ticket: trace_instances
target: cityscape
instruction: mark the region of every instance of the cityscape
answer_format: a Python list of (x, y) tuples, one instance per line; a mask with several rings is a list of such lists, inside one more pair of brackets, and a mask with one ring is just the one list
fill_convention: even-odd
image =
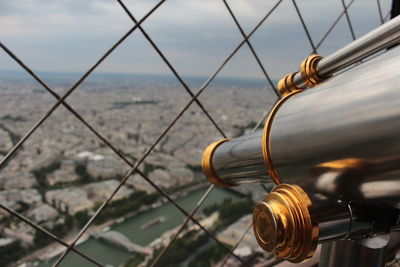
[[(71, 242), (94, 213), (110, 196), (131, 167), (65, 108), (61, 105), (23, 145), (0, 172), (0, 200), (3, 205), (18, 212), (66, 242)], [(65, 101), (133, 164), (141, 157), (190, 99), (190, 95), (172, 77), (159, 75), (94, 74)], [(168, 244), (186, 217), (170, 203), (138, 173), (134, 172), (78, 241), (77, 249), (110, 266), (148, 266)], [(200, 159), (205, 146), (222, 137), (198, 105), (194, 102), (139, 166), (140, 171), (181, 205), (189, 213), (210, 185), (200, 171)], [(204, 107), (227, 135), (233, 137), (251, 131), (276, 99), (264, 80), (248, 79), (217, 78), (199, 98)], [(1, 105), (0, 116), (0, 156), (4, 156), (32, 126), (57, 100), (31, 78), (20, 72), (2, 71), (0, 82)], [(214, 189), (208, 198), (195, 215), (200, 224), (212, 233), (228, 248), (232, 248), (250, 223), (253, 204), (266, 194), (260, 186), (246, 186), (235, 189)], [(51, 266), (66, 248), (4, 210), (0, 210), (0, 255), (6, 266)], [(228, 251), (224, 249), (203, 232), (197, 224), (189, 223), (158, 263), (163, 266), (212, 266), (225, 260)], [(250, 228), (234, 253), (250, 260), (255, 264), (270, 257), (259, 248)], [(42, 73), (56, 92), (62, 95), (69, 86), (71, 73)], [(71, 251), (60, 266), (87, 266), (93, 264)], [(198, 77), (187, 77), (188, 82), (195, 93), (204, 81)], [(229, 267), (239, 263), (235, 258), (229, 257)], [(253, 97), (261, 92), (266, 96), (261, 99)], [(205, 254), (214, 256), (204, 258)]]
[[(400, 116), (395, 105), (396, 66), (400, 5), (397, 0), (343, 1), (228, 1), (124, 1), (29, 1), (19, 0), (0, 3), (0, 141), (0, 267), (80, 267), (93, 266), (116, 267), (241, 267), (341, 265), (356, 266), (400, 266), (398, 196), (395, 163), (398, 143), (394, 119)], [(213, 147), (208, 173), (229, 174), (228, 187), (211, 184), (204, 176), (201, 165), (203, 152), (210, 144), (223, 138), (238, 138), (263, 127), (267, 120), (264, 135), (250, 135)], [(266, 171), (276, 183), (259, 184), (253, 178)], [(314, 91), (302, 93), (287, 101), (288, 97), (312, 86)], [(240, 179), (239, 186), (229, 187), (231, 179)]]

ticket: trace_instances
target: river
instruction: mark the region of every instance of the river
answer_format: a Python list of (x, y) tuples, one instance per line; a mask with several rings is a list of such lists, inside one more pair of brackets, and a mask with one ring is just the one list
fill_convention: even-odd
[[(126, 219), (123, 223), (115, 224), (110, 229), (122, 233), (132, 241), (143, 246), (147, 245), (166, 231), (178, 226), (182, 223), (185, 217), (179, 210), (170, 203), (167, 203), (157, 208), (152, 209), (136, 216)], [(123, 249), (101, 241), (91, 238), (77, 247), (80, 251), (94, 258), (105, 265), (117, 266), (125, 261), (130, 257), (130, 253)], [(198, 214), (202, 212), (203, 208), (214, 203), (220, 203), (226, 198), (230, 198), (233, 200), (241, 198), (239, 194), (225, 189), (215, 188), (199, 210)], [(192, 192), (185, 196), (178, 199), (177, 203), (183, 207), (188, 213), (194, 207), (206, 190), (206, 187)], [(78, 267), (97, 266), (71, 251), (70, 252), (60, 265), (67, 267)], [(141, 229), (141, 225), (151, 220), (161, 216), (165, 217), (165, 221), (152, 226), (145, 229)], [(51, 266), (58, 257), (46, 262), (40, 262), (38, 266), (43, 267)]]

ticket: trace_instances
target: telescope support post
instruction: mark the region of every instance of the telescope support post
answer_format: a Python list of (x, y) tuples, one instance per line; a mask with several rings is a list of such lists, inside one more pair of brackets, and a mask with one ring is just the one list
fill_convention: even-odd
[(333, 267), (337, 266), (346, 267), (380, 267), (385, 265), (386, 255), (386, 250), (389, 239), (389, 235), (382, 236), (378, 236), (373, 238), (360, 240), (361, 241), (341, 240), (327, 243), (322, 245), (322, 248), (320, 256), (319, 267)]

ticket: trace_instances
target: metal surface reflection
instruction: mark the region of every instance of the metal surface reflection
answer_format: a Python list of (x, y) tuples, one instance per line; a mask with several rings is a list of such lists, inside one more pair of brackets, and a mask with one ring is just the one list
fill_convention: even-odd
[(280, 109), (273, 123), (270, 143), (274, 164), (281, 178), (285, 182), (296, 183), (306, 176), (313, 167), (322, 163), (347, 158), (357, 158), (383, 166), (388, 164), (400, 170), (400, 162), (395, 157), (400, 153), (400, 140), (399, 136), (400, 122), (400, 76), (397, 72), (400, 68), (400, 48), (395, 48), (371, 61), (338, 76), (312, 90), (308, 90), (292, 97)]
[[(296, 184), (309, 175), (314, 166), (327, 162), (349, 158), (357, 158), (373, 163), (378, 170), (382, 168), (391, 168), (390, 172), (381, 172), (379, 178), (391, 180), (397, 179), (396, 173), (400, 171), (400, 161), (396, 156), (400, 154), (400, 76), (397, 71), (400, 67), (400, 47), (391, 50), (380, 56), (349, 71), (335, 77), (317, 87), (292, 96), (279, 109), (272, 123), (269, 142), (272, 160), (282, 182)], [(268, 183), (273, 181), (268, 177), (263, 156), (262, 140), (263, 130), (222, 143), (214, 152), (212, 162), (215, 173), (221, 181), (234, 185), (258, 182)], [(370, 199), (375, 193), (371, 189), (372, 179), (369, 184), (364, 185), (362, 191), (368, 192)], [(334, 186), (329, 183), (325, 182), (326, 186)]]

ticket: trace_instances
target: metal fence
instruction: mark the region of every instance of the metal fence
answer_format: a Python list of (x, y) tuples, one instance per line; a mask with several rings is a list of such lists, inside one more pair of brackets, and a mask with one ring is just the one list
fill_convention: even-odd
[[(185, 113), (191, 105), (196, 104), (207, 117), (223, 138), (228, 137), (200, 101), (199, 97), (208, 87), (224, 67), (234, 56), (242, 46), (248, 46), (268, 84), (279, 100), (280, 96), (265, 67), (258, 56), (250, 41), (250, 37), (267, 21), (270, 16), (284, 0), (276, 0), (271, 8), (252, 30), (246, 33), (226, 0), (222, 0), (223, 4), (243, 38), (204, 83), (197, 91), (190, 88), (155, 42), (142, 26), (143, 22), (149, 19), (158, 8), (164, 4), (167, 0), (160, 0), (142, 19), (137, 19), (122, 0), (116, 0), (132, 22), (132, 27), (102, 55), (94, 65), (84, 73), (80, 79), (68, 90), (61, 96), (40, 78), (33, 70), (8, 47), (0, 41), (0, 47), (42, 86), (49, 93), (58, 101), (54, 104), (13, 147), (0, 161), (0, 168), (4, 166), (29, 138), (59, 107), (63, 106), (78, 119), (123, 161), (130, 167), (130, 171), (126, 174), (112, 193), (98, 208), (70, 244), (56, 236), (16, 211), (0, 203), (1, 208), (65, 247), (65, 251), (60, 255), (53, 266), (58, 266), (72, 250), (76, 253), (98, 266), (105, 266), (100, 262), (79, 250), (75, 245), (92, 224), (97, 217), (106, 207), (132, 174), (137, 173), (157, 191), (187, 217), (174, 234), (170, 241), (151, 264), (156, 267), (159, 261), (168, 251), (171, 246), (190, 221), (199, 226), (209, 237), (226, 250), (226, 254), (220, 266), (225, 265), (230, 257), (233, 257), (247, 267), (246, 262), (234, 252), (250, 228), (251, 224), (244, 230), (243, 234), (232, 248), (229, 248), (219, 240), (193, 217), (213, 190), (215, 185), (211, 185), (195, 206), (189, 213), (183, 208), (162, 189), (146, 176), (139, 168), (142, 163)], [(140, 31), (190, 97), (189, 101), (136, 162), (132, 162), (101, 133), (97, 130), (65, 101), (86, 79), (89, 75), (135, 31)], [(355, 0), (348, 1), (340, 0), (343, 8), (336, 20), (331, 25), (320, 40), (313, 39), (304, 20), (298, 4), (295, 0), (290, 0), (298, 16), (298, 21), (304, 30), (304, 35), (310, 46), (310, 53), (317, 53), (320, 47), (331, 33), (340, 20), (346, 20), (352, 39), (356, 38), (348, 10), (353, 4)], [(383, 23), (388, 20), (390, 14), (384, 15), (379, 0), (376, 3), (377, 15)], [(264, 114), (253, 130), (258, 129), (263, 123), (267, 115)]]

